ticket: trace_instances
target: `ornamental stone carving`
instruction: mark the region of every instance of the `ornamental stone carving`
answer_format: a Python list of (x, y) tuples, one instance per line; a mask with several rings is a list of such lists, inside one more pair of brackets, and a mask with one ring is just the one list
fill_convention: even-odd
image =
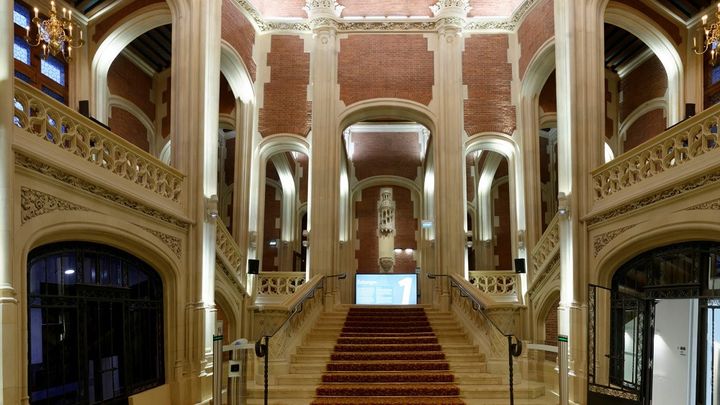
[(434, 16), (439, 17), (447, 15), (447, 16), (466, 17), (468, 12), (471, 8), (469, 4), (468, 0), (439, 0), (437, 3), (429, 7), (432, 12)]
[(57, 211), (89, 211), (89, 209), (40, 191), (35, 190), (25, 187), (21, 187), (21, 223), (24, 223), (35, 217)]
[(636, 226), (638, 224), (632, 224), (634, 225), (627, 226), (611, 231), (595, 236), (593, 240), (594, 252), (594, 256), (597, 256), (600, 251), (615, 238), (626, 231)]
[(689, 211), (700, 210), (720, 210), (720, 199), (717, 199), (699, 204), (687, 208), (685, 209)]
[(156, 230), (139, 225), (135, 224), (139, 227), (150, 233), (156, 237), (160, 240), (174, 253), (177, 258), (180, 258), (182, 250), (181, 245), (181, 239)]

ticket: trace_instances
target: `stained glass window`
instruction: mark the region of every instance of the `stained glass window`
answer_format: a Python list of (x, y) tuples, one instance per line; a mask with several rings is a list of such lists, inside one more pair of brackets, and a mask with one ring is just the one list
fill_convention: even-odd
[(65, 66), (59, 61), (51, 56), (46, 59), (41, 59), (41, 73), (47, 77), (48, 77), (57, 83), (63, 86), (65, 85)]
[(30, 10), (22, 5), (15, 2), (14, 7), (14, 11), (13, 16), (14, 24), (18, 25), (24, 29), (26, 29), (30, 26), (31, 20), (30, 14)]
[(14, 59), (19, 61), (29, 66), (31, 62), (30, 54), (31, 56), (30, 50), (30, 46), (23, 39), (16, 35), (14, 39), (13, 51)]

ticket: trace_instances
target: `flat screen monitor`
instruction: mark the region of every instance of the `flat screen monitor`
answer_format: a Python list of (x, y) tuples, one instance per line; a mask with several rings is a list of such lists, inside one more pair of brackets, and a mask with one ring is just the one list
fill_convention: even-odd
[(408, 274), (356, 274), (356, 289), (355, 294), (356, 300), (356, 304), (373, 305), (411, 305), (417, 303), (417, 274), (410, 273)]

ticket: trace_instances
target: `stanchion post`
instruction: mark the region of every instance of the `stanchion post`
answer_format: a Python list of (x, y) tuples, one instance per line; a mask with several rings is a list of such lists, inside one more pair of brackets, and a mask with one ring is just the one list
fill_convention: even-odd
[(558, 335), (558, 354), (559, 376), (559, 389), (560, 405), (568, 405), (568, 398), (569, 394), (568, 389), (568, 378), (569, 374), (568, 365), (568, 337), (564, 335)]

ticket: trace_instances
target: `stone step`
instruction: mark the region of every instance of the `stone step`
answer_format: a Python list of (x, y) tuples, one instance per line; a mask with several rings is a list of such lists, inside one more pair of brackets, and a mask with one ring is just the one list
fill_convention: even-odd
[[(458, 365), (466, 363), (473, 366), (477, 366), (485, 362), (484, 355), (478, 354), (479, 353), (469, 354), (445, 352), (445, 360), (450, 362), (452, 364), (456, 362)], [(331, 352), (325, 353), (321, 353), (300, 353), (291, 355), (291, 363), (303, 363), (307, 362), (312, 363), (320, 363), (329, 361)]]
[[(505, 385), (470, 385), (460, 384), (461, 393), (461, 397), (471, 399), (505, 398), (509, 398), (509, 387)], [(518, 387), (514, 387), (514, 397), (517, 398), (533, 399), (542, 397), (545, 393), (545, 388), (542, 384), (536, 383), (531, 383)]]

